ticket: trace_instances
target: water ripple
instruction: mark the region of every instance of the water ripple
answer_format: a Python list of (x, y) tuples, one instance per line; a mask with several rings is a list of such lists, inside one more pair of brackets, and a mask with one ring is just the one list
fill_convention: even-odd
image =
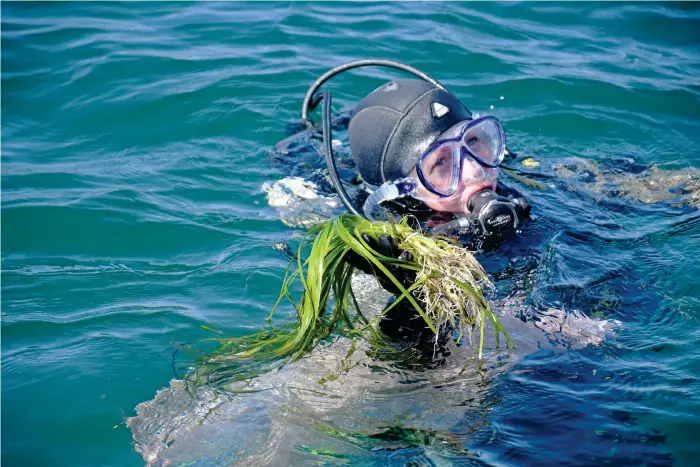
[[(475, 112), (494, 114), (503, 119), (511, 148), (538, 161), (547, 186), (540, 190), (509, 180), (532, 197), (536, 219), (517, 244), (480, 257), (498, 283), (495, 298), (519, 345), (510, 355), (489, 355), (485, 370), (478, 373), (468, 346), (457, 348), (442, 369), (416, 370), (373, 361), (322, 387), (317, 380), (339, 369), (348, 349), (330, 346), (324, 359), (303, 361), (269, 380), (298, 383), (294, 389), (281, 384), (275, 399), (251, 399), (230, 409), (248, 414), (248, 423), (229, 420), (229, 431), (209, 427), (209, 448), (236, 432), (269, 429), (257, 458), (261, 462), (388, 464), (601, 464), (694, 465), (699, 414), (700, 293), (696, 285), (700, 219), (697, 209), (674, 205), (684, 193), (665, 191), (663, 204), (621, 198), (619, 184), (599, 185), (558, 177), (557, 168), (578, 161), (634, 160), (637, 164), (690, 173), (700, 162), (697, 122), (700, 115), (699, 9), (692, 3), (507, 3), (503, 4), (335, 3), (94, 3), (27, 4), (2, 2), (2, 221), (3, 421), (14, 430), (3, 432), (3, 460), (9, 464), (132, 465), (142, 462), (126, 430), (113, 428), (137, 403), (147, 400), (172, 377), (174, 345), (212, 336), (199, 325), (207, 324), (234, 335), (262, 328), (277, 295), (286, 263), (271, 246), (284, 241), (294, 248), (304, 232), (283, 227), (260, 187), (285, 176), (285, 166), (270, 166), (268, 150), (285, 135), (285, 124), (297, 118), (305, 88), (330, 67), (351, 59), (378, 57), (406, 61), (442, 81)], [(383, 69), (358, 69), (331, 80), (335, 109), (348, 108), (394, 73)], [(585, 345), (568, 335), (572, 321), (591, 324), (592, 318), (617, 322), (605, 341)], [(298, 162), (300, 172), (317, 168), (322, 161), (310, 157)], [(296, 311), (281, 309), (276, 322), (287, 322)]]

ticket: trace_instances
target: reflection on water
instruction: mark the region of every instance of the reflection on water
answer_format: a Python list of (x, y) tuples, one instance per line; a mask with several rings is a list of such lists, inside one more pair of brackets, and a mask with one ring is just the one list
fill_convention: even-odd
[[(204, 386), (195, 389), (195, 397), (181, 380), (174, 380), (152, 400), (137, 406), (137, 416), (128, 420), (139, 451), (150, 465), (176, 465), (196, 461), (204, 465), (235, 462), (240, 465), (289, 465), (290, 459), (303, 466), (320, 458), (332, 463), (367, 462), (370, 454), (376, 459), (393, 457), (395, 451), (405, 451), (406, 459), (451, 459), (474, 456), (465, 447), (471, 433), (488, 422), (489, 405), (487, 401), (492, 381), (525, 355), (543, 347), (561, 349), (562, 340), (575, 348), (600, 344), (616, 323), (573, 316), (554, 310), (543, 312), (535, 326), (517, 319), (516, 310), (523, 308), (524, 295), (517, 295), (494, 303), (516, 346), (515, 350), (491, 353), (479, 369), (472, 345), (451, 345), (439, 368), (417, 368), (373, 358), (376, 353), (367, 342), (339, 338), (279, 371), (263, 375), (249, 382), (228, 385), (229, 392), (215, 391)], [(361, 307), (370, 317), (380, 312), (388, 296), (370, 276), (358, 275), (353, 284)], [(491, 347), (495, 344), (492, 337), (486, 341)], [(469, 420), (469, 429), (464, 431), (465, 420)]]

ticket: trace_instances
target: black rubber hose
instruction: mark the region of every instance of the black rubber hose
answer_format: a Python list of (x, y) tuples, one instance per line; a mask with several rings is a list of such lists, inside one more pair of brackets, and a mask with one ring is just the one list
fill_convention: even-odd
[[(323, 93), (319, 93), (315, 95), (314, 95), (310, 101), (308, 105), (308, 112), (312, 112), (318, 105), (322, 99), (323, 95)], [(308, 119), (308, 114), (306, 117), (302, 118), (302, 120), (308, 123), (310, 123)]]
[(349, 62), (331, 69), (315, 81), (307, 92), (302, 105), (302, 111), (301, 116), (304, 121), (308, 121), (308, 114), (314, 94), (325, 82), (337, 74), (349, 69), (367, 66), (383, 66), (398, 69), (412, 74), (446, 91), (448, 90), (436, 80), (424, 73), (410, 66), (397, 61), (380, 59), (366, 59)]
[(461, 217), (448, 222), (432, 227), (429, 231), (434, 235), (438, 235), (443, 234), (457, 230), (467, 230), (466, 234), (467, 233), (472, 233), (474, 230), (474, 224), (467, 218)]
[(349, 198), (339, 177), (332, 151), (331, 107), (331, 95), (329, 91), (322, 91), (322, 98), (323, 103), (322, 112), (322, 125), (323, 147), (325, 159), (329, 170), (329, 174), (333, 185), (341, 200), (345, 206), (352, 214), (364, 217), (353, 204)]

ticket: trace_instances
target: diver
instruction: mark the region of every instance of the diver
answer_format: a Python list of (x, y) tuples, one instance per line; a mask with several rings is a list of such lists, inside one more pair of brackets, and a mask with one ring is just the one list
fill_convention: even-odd
[[(454, 234), (470, 249), (491, 248), (513, 236), (529, 216), (530, 205), (524, 198), (498, 182), (499, 167), (509, 155), (502, 125), (496, 117), (474, 115), (457, 97), (438, 82), (414, 68), (398, 62), (382, 60), (359, 60), (333, 69), (317, 80), (306, 94), (302, 108), (302, 120), (308, 131), (315, 132), (319, 127), (308, 120), (308, 112), (323, 102), (321, 129), (324, 155), (333, 188), (350, 212), (373, 220), (391, 215), (409, 216), (414, 227), (435, 234)], [(331, 133), (333, 125), (330, 114), (331, 95), (328, 91), (316, 92), (324, 82), (336, 74), (351, 68), (376, 65), (387, 66), (411, 73), (420, 79), (396, 79), (384, 84), (366, 96), (352, 112), (348, 123), (348, 136), (352, 160), (359, 174), (353, 184), (365, 188), (355, 200), (351, 200), (342, 183), (335, 161)], [(406, 300), (385, 313), (379, 323), (380, 330), (388, 337), (417, 344), (416, 348), (434, 349), (435, 345), (441, 348), (448, 342), (452, 329), (440, 329), (437, 337)], [(375, 276), (384, 289), (393, 294), (398, 292), (392, 283), (353, 251), (345, 259), (359, 270)], [(408, 253), (399, 251), (390, 236), (382, 236), (378, 243), (366, 238), (370, 246), (382, 254), (404, 259)], [(391, 272), (408, 287), (415, 279), (415, 275), (400, 267)], [(356, 203), (365, 196), (362, 208)]]
[[(354, 111), (349, 124), (349, 138), (352, 157), (365, 183), (381, 186), (365, 201), (364, 214), (369, 217), (378, 204), (408, 195), (417, 202), (392, 207), (403, 214), (419, 213), (433, 230), (444, 233), (466, 231), (472, 239), (494, 243), (513, 234), (529, 213), (529, 204), (521, 197), (503, 196), (498, 193), (498, 170), (507, 153), (503, 127), (497, 118), (490, 116), (476, 116), (452, 93), (424, 80), (402, 79), (384, 84), (363, 99)], [(379, 324), (381, 331), (389, 337), (421, 343), (435, 343), (435, 337), (421, 317), (407, 301), (385, 313)], [(390, 281), (354, 252), (350, 252), (346, 258), (352, 265), (368, 274), (375, 275), (386, 290), (394, 294), (398, 292)], [(389, 256), (400, 257), (408, 253), (398, 251), (390, 236), (382, 236), (378, 244), (365, 238), (374, 249)], [(395, 268), (400, 280), (407, 286), (414, 280), (400, 268)], [(439, 347), (446, 343), (451, 329), (441, 329), (438, 338)], [(426, 218), (426, 208), (433, 213)]]
[[(304, 191), (315, 183), (328, 195), (298, 196), (303, 201), (313, 201), (327, 209), (335, 201), (333, 209), (340, 208), (337, 198), (353, 214), (375, 220), (386, 220), (387, 216), (406, 216), (414, 227), (427, 233), (454, 236), (468, 249), (486, 253), (491, 258), (498, 247), (507, 242), (507, 250), (526, 251), (529, 243), (539, 241), (526, 226), (530, 219), (531, 206), (523, 196), (499, 178), (499, 169), (506, 169), (509, 175), (517, 172), (516, 182), (526, 175), (529, 181), (546, 180), (549, 187), (560, 184), (549, 175), (515, 169), (512, 164), (519, 157), (508, 149), (503, 125), (495, 116), (473, 114), (455, 95), (434, 79), (407, 65), (389, 60), (358, 60), (332, 69), (320, 77), (308, 90), (302, 104), (302, 118), (292, 134), (276, 145), (277, 154), (293, 154), (303, 171), (309, 169), (309, 149), (320, 152), (329, 171), (321, 176), (317, 170), (301, 187)], [(384, 83), (362, 99), (350, 113), (331, 118), (331, 96), (328, 90), (319, 91), (322, 85), (335, 75), (351, 68), (377, 65), (403, 70), (419, 79), (397, 79)], [(440, 329), (437, 338), (407, 301), (385, 312), (379, 323), (380, 330), (389, 337), (432, 351), (436, 342), (442, 348), (449, 340), (452, 329)], [(376, 277), (383, 288), (394, 295), (398, 292), (390, 281), (363, 259), (350, 251), (345, 259), (359, 270)], [(378, 253), (404, 259), (407, 253), (398, 250), (390, 236), (382, 236), (377, 243), (365, 238)], [(415, 281), (415, 276), (400, 267), (391, 272), (407, 287)], [(564, 324), (568, 317), (563, 311), (558, 310), (556, 321), (551, 324), (552, 329), (581, 328)], [(333, 140), (331, 132), (345, 130), (349, 141), (349, 152), (340, 140)], [(526, 310), (519, 318), (523, 323), (533, 318), (542, 324), (542, 316)], [(321, 122), (311, 122), (309, 114), (322, 102)], [(292, 204), (290, 211), (299, 212), (298, 205)], [(510, 241), (518, 237), (526, 241)]]

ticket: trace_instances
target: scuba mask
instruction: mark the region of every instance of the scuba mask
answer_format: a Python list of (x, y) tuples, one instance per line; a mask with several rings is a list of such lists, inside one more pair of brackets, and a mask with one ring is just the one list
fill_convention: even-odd
[[(461, 177), (465, 181), (491, 180), (495, 183), (495, 173), (508, 153), (503, 128), (497, 118), (490, 116), (476, 118), (442, 85), (427, 75), (405, 64), (387, 60), (359, 60), (331, 69), (318, 79), (307, 91), (302, 106), (302, 121), (308, 131), (318, 128), (308, 118), (308, 114), (322, 101), (322, 152), (328, 168), (331, 184), (350, 213), (374, 220), (373, 211), (381, 203), (409, 196), (421, 200), (418, 188), (422, 186), (439, 197), (447, 197), (455, 193)], [(361, 210), (350, 200), (339, 177), (332, 151), (331, 118), (331, 96), (329, 91), (316, 92), (330, 78), (346, 70), (364, 66), (383, 66), (408, 72), (431, 84), (429, 88), (448, 96), (462, 107), (441, 122), (451, 126), (444, 132), (444, 125), (431, 145), (420, 153), (417, 161), (413, 162), (407, 157), (408, 164), (415, 164), (416, 177), (396, 177), (397, 167), (383, 157), (390, 140), (384, 146), (380, 166), (391, 175), (380, 174), (382, 179), (395, 178), (382, 184), (370, 194)], [(521, 221), (529, 214), (530, 206), (524, 198), (503, 197), (488, 188), (471, 195), (465, 207), (470, 211), (470, 215), (458, 214), (454, 220), (431, 228), (435, 233), (444, 233), (454, 230), (475, 235), (499, 237), (516, 230)], [(366, 131), (359, 131), (363, 136), (373, 133), (375, 122), (371, 122)], [(399, 135), (398, 140), (409, 139), (414, 128), (410, 128), (403, 139)], [(465, 174), (465, 164), (471, 164), (472, 172)], [(398, 172), (407, 172), (405, 162)], [(422, 111), (419, 119), (424, 119), (426, 112)], [(393, 83), (384, 87), (390, 91)], [(396, 130), (398, 122), (392, 132), (392, 138)], [(454, 119), (459, 121), (452, 126)]]
[(460, 179), (464, 178), (463, 169), (464, 162), (468, 158), (476, 162), (478, 171), (469, 175), (469, 181), (475, 181), (484, 180), (488, 178), (483, 168), (498, 168), (505, 156), (505, 136), (500, 121), (494, 117), (486, 116), (469, 121), (460, 122), (448, 130), (419, 157), (416, 166), (417, 175), (423, 186), (431, 192), (441, 197), (447, 197), (455, 193)]

